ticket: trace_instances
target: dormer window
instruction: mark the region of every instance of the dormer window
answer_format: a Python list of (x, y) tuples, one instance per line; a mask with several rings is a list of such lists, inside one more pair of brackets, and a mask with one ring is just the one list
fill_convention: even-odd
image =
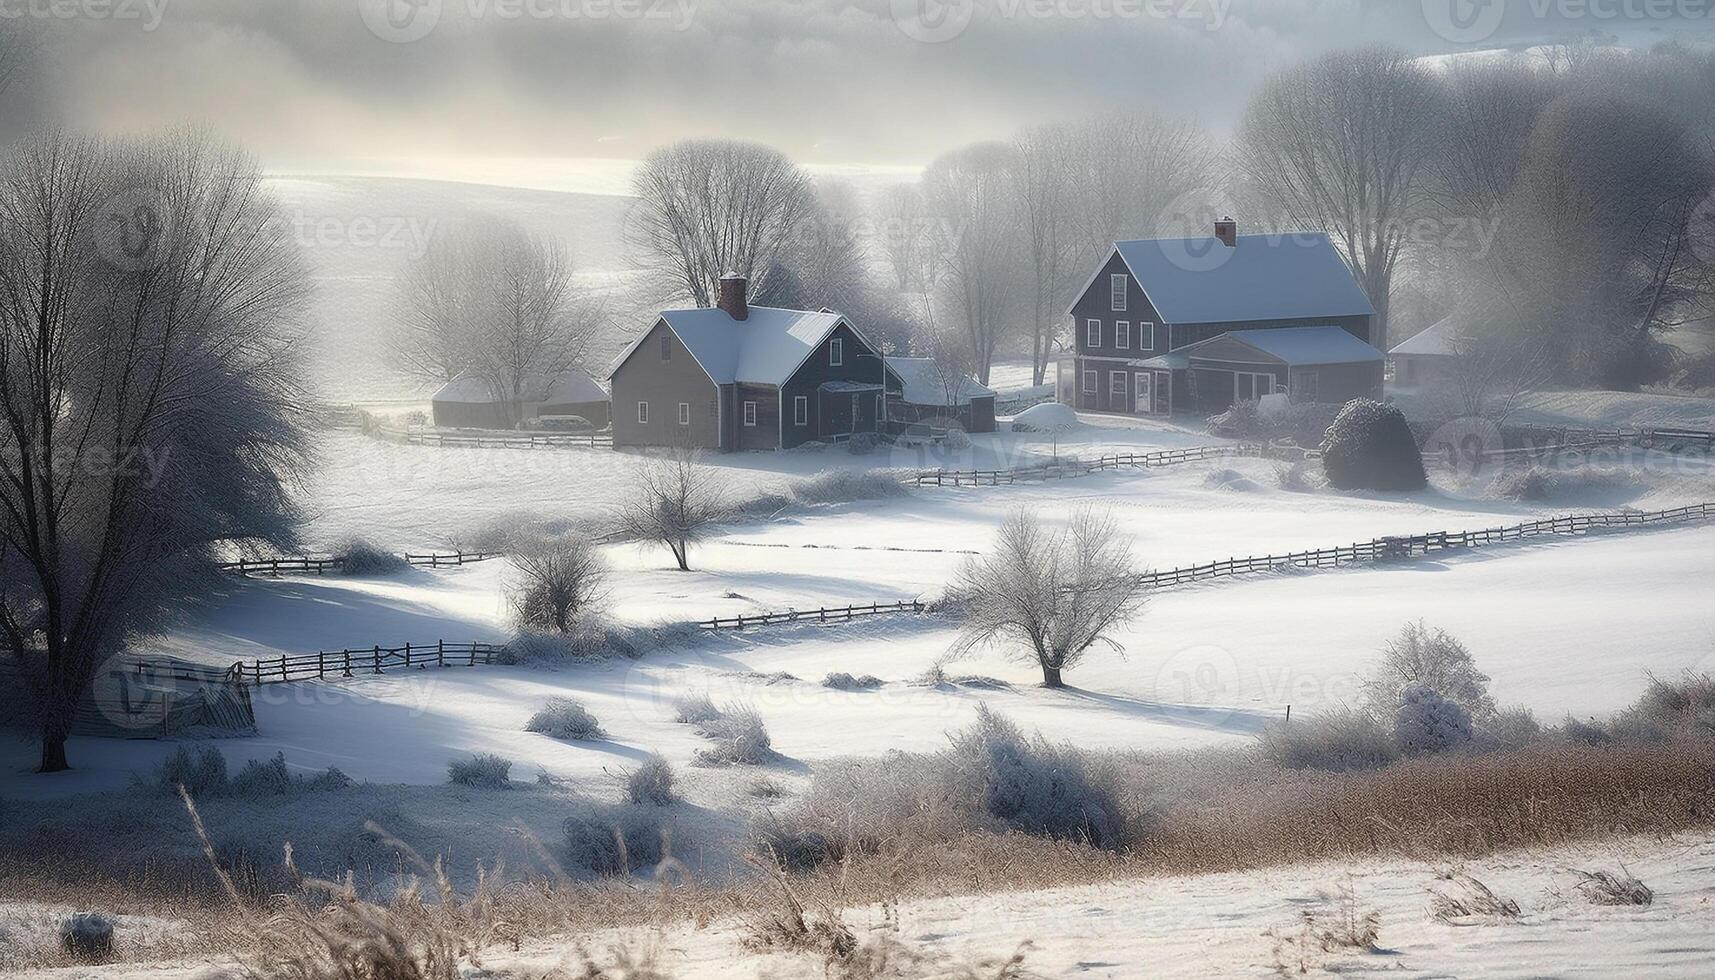
[(1116, 312), (1125, 312), (1127, 308), (1127, 276), (1123, 274), (1111, 274), (1110, 282), (1111, 309)]
[(833, 338), (830, 342), (829, 352), (830, 358), (829, 362), (830, 366), (841, 366), (843, 363), (843, 338)]

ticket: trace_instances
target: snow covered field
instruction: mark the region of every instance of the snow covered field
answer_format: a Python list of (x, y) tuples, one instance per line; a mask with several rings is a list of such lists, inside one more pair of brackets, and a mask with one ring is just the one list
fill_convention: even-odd
[[(1243, 578), (1163, 591), (1123, 637), (1128, 660), (1098, 655), (1069, 676), (1074, 691), (1040, 691), (1032, 670), (994, 653), (949, 665), (947, 672), (1000, 678), (1007, 688), (914, 685), (954, 641), (954, 623), (933, 616), (707, 636), (625, 661), (543, 670), (483, 667), (266, 687), (257, 693), (259, 736), (223, 743), (233, 761), (284, 752), (292, 764), (382, 782), (441, 783), (448, 758), (476, 751), (496, 751), (531, 771), (583, 778), (656, 749), (685, 764), (702, 743), (670, 719), (672, 698), (693, 691), (758, 707), (794, 773), (823, 758), (935, 747), (985, 700), (1032, 728), (1092, 746), (1168, 748), (1246, 739), (1268, 720), (1345, 701), (1380, 644), (1408, 620), (1422, 618), (1459, 636), (1472, 648), (1501, 702), (1527, 705), (1547, 719), (1612, 711), (1636, 698), (1649, 672), (1715, 669), (1715, 614), (1706, 603), (1715, 528), (1687, 528), (1515, 545), (1396, 566)], [(1590, 497), (1532, 505), (1435, 489), (1394, 497), (1280, 491), (1269, 461), (1228, 460), (1014, 487), (918, 490), (897, 498), (791, 509), (732, 527), (694, 553), (694, 571), (674, 572), (664, 551), (623, 544), (604, 549), (615, 569), (608, 612), (636, 624), (938, 595), (969, 554), (989, 547), (996, 526), (1018, 506), (1054, 522), (1079, 503), (1111, 507), (1147, 562), (1160, 567), (1430, 530), (1501, 525), (1568, 510), (1671, 506), (1711, 496), (1710, 483), (1696, 467), (1635, 483), (1596, 483)], [(600, 518), (639, 461), (624, 453), (414, 448), (338, 433), (316, 499), (312, 541), (327, 546), (354, 531), (395, 549), (430, 547), (482, 516), (511, 513)], [(453, 569), (415, 570), (384, 578), (235, 579), (190, 622), (140, 649), (219, 663), (383, 643), (500, 640), (509, 636), (505, 561)], [(173, 749), (171, 743), (81, 741), (72, 747), (86, 768), (48, 784), (13, 776), (28, 764), (28, 744), (6, 743), (0, 793), (30, 795), (117, 786)], [(824, 467), (912, 461), (831, 452), (717, 457), (734, 495), (776, 488)], [(524, 719), (551, 695), (582, 698), (612, 734), (604, 743), (564, 743), (522, 732)], [(1060, 452), (1189, 445), (1195, 434), (1163, 427), (1132, 427), (1092, 425), (1058, 441)], [(1054, 452), (1052, 441), (1003, 435), (980, 440), (968, 459), (1015, 459)], [(876, 693), (833, 692), (818, 683), (829, 671), (876, 674), (888, 683)], [(376, 740), (411, 751), (366, 751)]]

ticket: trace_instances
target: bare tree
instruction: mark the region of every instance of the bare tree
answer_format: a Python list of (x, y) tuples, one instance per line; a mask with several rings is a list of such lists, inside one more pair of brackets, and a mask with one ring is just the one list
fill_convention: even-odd
[(442, 231), (433, 246), (409, 267), (397, 303), (397, 320), (389, 341), (395, 364), (413, 376), (441, 382), (467, 371), (486, 386), (492, 398), (507, 408), (510, 423), (519, 422), (523, 407), (552, 377), (583, 362), (606, 319), (601, 303), (575, 289), (569, 254), (559, 241), (531, 234), (509, 221), (485, 220)]
[(1084, 239), (1084, 230), (1075, 226), (1075, 129), (1065, 125), (1047, 125), (1028, 130), (1014, 139), (1010, 173), (1013, 192), (1016, 198), (1028, 297), (1028, 324), (1034, 384), (1042, 385), (1049, 356), (1077, 277), (1076, 262), (1086, 257), (1078, 246)]
[(519, 579), (512, 601), (515, 616), (522, 626), (568, 633), (586, 609), (602, 599), (607, 593), (608, 565), (601, 553), (589, 540), (580, 536), (571, 536), (522, 549), (509, 557)]
[(1407, 243), (1411, 222), (1423, 213), (1425, 182), (1422, 177), (1440, 134), (1441, 90), (1431, 71), (1415, 58), (1391, 49), (1366, 48), (1334, 52), (1272, 76), (1252, 99), (1237, 133), (1236, 144), (1239, 172), (1259, 197), (1281, 211), (1285, 220), (1299, 229), (1325, 231), (1344, 255), (1377, 312), (1375, 345), (1387, 350), (1387, 317), (1394, 270)]
[(963, 400), (971, 383), (972, 359), (968, 345), (949, 331), (925, 327), (914, 336), (913, 345), (917, 352), (928, 359), (933, 379), (949, 417), (956, 418)]
[(670, 549), (681, 572), (690, 570), (689, 555), (691, 546), (708, 536), (716, 523), (723, 519), (729, 511), (718, 474), (700, 463), (700, 454), (695, 450), (676, 448), (647, 460), (640, 469), (637, 481), (617, 513), (617, 525), (621, 531), (645, 543), (657, 543)]
[(957, 324), (969, 346), (973, 366), (979, 380), (986, 384), (993, 360), (1021, 303), (1019, 214), (1010, 181), (1013, 151), (1008, 144), (982, 143), (949, 152), (932, 163), (923, 177), (924, 196), (937, 234), (928, 260), (934, 264), (932, 300), (944, 304), (949, 311), (943, 321)]
[(0, 639), (39, 695), (43, 772), (67, 769), (66, 739), (99, 663), (182, 605), (200, 574), (212, 574), (216, 548), (224, 541), (258, 541), (289, 548), (295, 540), (295, 511), (288, 485), (304, 468), (303, 402), (293, 332), (309, 288), (297, 251), (250, 157), (197, 134), (124, 147), (55, 133), (25, 141), (0, 168), (0, 519)]
[(1109, 634), (1141, 613), (1146, 595), (1133, 560), (1131, 544), (1109, 514), (1082, 507), (1073, 512), (1065, 527), (1050, 531), (1034, 513), (1019, 510), (1002, 524), (991, 552), (968, 562), (958, 574), (956, 593), (962, 608), (963, 626), (954, 651), (962, 653), (997, 644), (1042, 669), (1045, 687), (1063, 687), (1063, 672), (1077, 665), (1090, 648), (1101, 643), (1123, 654), (1123, 649)]
[(713, 305), (718, 295), (720, 277), (731, 273), (748, 278), (754, 291), (762, 290), (784, 247), (814, 207), (813, 185), (804, 172), (781, 153), (763, 145), (730, 140), (685, 140), (652, 152), (637, 170), (633, 183), (637, 204), (626, 227), (628, 236), (650, 264), (662, 269), (668, 294), (687, 298), (701, 308)]
[(889, 188), (881, 194), (876, 210), (876, 238), (899, 290), (903, 292), (921, 288), (920, 280), (924, 263), (924, 250), (934, 238), (929, 229), (930, 220), (920, 188), (910, 183)]

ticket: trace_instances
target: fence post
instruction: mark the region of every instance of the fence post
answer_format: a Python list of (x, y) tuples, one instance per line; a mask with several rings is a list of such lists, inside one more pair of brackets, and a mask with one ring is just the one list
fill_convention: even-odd
[(381, 657), (379, 645), (378, 644), (373, 647), (373, 673), (378, 675), (382, 673), (380, 657)]
[(408, 640), (404, 646), (405, 662), (405, 666), (408, 668), (412, 666), (411, 657), (411, 646)]
[(325, 651), (318, 651), (318, 679), (325, 679), (326, 674)]
[(351, 669), (350, 655), (351, 651), (348, 649), (342, 650), (343, 660), (343, 676), (348, 678), (352, 676)]
[(437, 640), (437, 665), (440, 667), (445, 667), (444, 648), (444, 638)]

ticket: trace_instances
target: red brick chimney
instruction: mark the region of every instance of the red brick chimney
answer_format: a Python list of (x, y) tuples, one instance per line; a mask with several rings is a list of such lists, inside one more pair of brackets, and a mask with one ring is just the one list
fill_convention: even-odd
[(719, 280), (719, 297), (716, 308), (724, 311), (735, 320), (742, 321), (748, 318), (747, 291), (747, 281), (745, 277), (729, 273)]
[(1225, 216), (1214, 223), (1214, 236), (1228, 247), (1236, 247), (1236, 222), (1229, 216)]

